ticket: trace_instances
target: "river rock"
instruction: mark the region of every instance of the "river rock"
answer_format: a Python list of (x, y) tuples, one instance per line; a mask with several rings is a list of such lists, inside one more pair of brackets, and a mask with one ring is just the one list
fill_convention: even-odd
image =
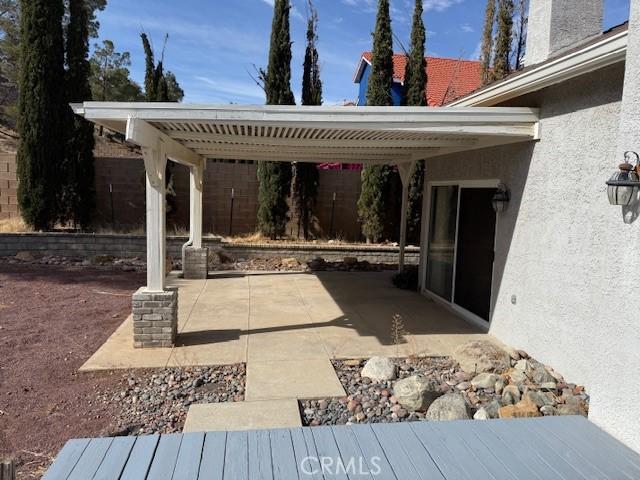
[(546, 405), (553, 405), (553, 400), (543, 392), (532, 390), (530, 390), (525, 393), (524, 397), (530, 399), (534, 403), (540, 408)]
[(413, 375), (405, 379), (397, 381), (394, 385), (394, 395), (400, 405), (410, 411), (422, 411), (427, 409), (442, 393), (438, 390), (436, 384), (419, 375)]
[(395, 379), (396, 377), (396, 365), (389, 358), (385, 357), (376, 356), (367, 361), (361, 372), (361, 377), (370, 379), (377, 382), (382, 382)]
[(31, 252), (27, 251), (19, 251), (15, 256), (16, 259), (25, 262), (31, 262), (35, 260), (34, 256)]
[(515, 385), (508, 385), (503, 388), (502, 394), (502, 402), (506, 405), (516, 404), (520, 401), (521, 397), (519, 388)]
[(503, 419), (506, 418), (529, 418), (542, 416), (536, 404), (528, 398), (526, 398), (514, 405), (508, 405), (499, 409), (499, 418)]
[(479, 408), (473, 416), (474, 421), (475, 420), (487, 420), (490, 418), (488, 413), (487, 410), (483, 407)]
[(503, 371), (509, 368), (511, 364), (510, 356), (503, 350), (494, 344), (488, 341), (474, 341), (463, 344), (454, 351), (453, 358), (460, 364), (460, 368), (466, 372), (472, 373), (476, 372), (480, 373), (485, 372)]
[(497, 381), (501, 378), (499, 375), (491, 373), (480, 373), (471, 380), (471, 384), (476, 388), (488, 389), (489, 388), (494, 388)]
[(291, 268), (295, 268), (300, 266), (300, 262), (295, 258), (282, 258), (281, 263), (284, 267)]
[(463, 396), (458, 393), (448, 393), (437, 398), (429, 407), (426, 414), (425, 419), (431, 421), (440, 421), (459, 420), (470, 419), (469, 409)]

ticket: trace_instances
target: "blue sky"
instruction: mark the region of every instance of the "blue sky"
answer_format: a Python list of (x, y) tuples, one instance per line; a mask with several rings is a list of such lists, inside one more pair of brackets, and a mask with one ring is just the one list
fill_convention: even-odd
[[(273, 6), (273, 0), (109, 0), (106, 10), (100, 13), (100, 39), (112, 39), (119, 51), (130, 51), (132, 59), (132, 78), (141, 84), (144, 76), (144, 60), (139, 34), (142, 28), (148, 33), (159, 51), (166, 32), (170, 36), (165, 56), (165, 67), (175, 73), (186, 94), (184, 101), (190, 103), (229, 103), (264, 104), (264, 94), (252, 80), (248, 72), (253, 72), (253, 65), (266, 66)], [(357, 62), (362, 52), (371, 48), (371, 34), (375, 21), (376, 0), (314, 0), (319, 16), (319, 47), (325, 104), (340, 104), (357, 96), (357, 89), (352, 80)], [(424, 0), (424, 20), (428, 31), (427, 50), (429, 55), (459, 58), (477, 58), (485, 4), (485, 0)], [(291, 33), (293, 43), (292, 88), (299, 100), (306, 26), (305, 0), (292, 0)], [(393, 29), (395, 35), (408, 47), (413, 0), (391, 0)], [(606, 0), (605, 29), (628, 19), (629, 0)]]

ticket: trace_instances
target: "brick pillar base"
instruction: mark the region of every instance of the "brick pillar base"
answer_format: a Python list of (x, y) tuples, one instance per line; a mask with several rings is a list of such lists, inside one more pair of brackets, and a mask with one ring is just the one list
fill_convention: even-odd
[(186, 247), (183, 251), (183, 277), (186, 279), (206, 279), (208, 272), (208, 248), (204, 248)]
[(132, 308), (134, 332), (134, 348), (149, 348), (174, 347), (177, 331), (178, 313), (178, 289), (172, 286), (162, 293), (147, 292), (144, 287), (133, 294)]

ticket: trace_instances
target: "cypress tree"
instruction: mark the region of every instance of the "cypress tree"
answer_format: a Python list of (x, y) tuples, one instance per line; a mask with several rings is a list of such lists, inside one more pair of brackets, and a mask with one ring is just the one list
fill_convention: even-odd
[(149, 102), (155, 101), (157, 96), (156, 69), (154, 53), (147, 35), (142, 31), (141, 36), (145, 58), (145, 77), (144, 81), (145, 93), (145, 100)]
[(371, 69), (367, 91), (367, 105), (372, 106), (389, 106), (393, 105), (391, 93), (393, 78), (393, 44), (390, 13), (389, 0), (379, 0), (375, 31), (373, 35), (373, 43)]
[(61, 185), (61, 169), (65, 157), (67, 122), (71, 114), (65, 98), (64, 77), (64, 52), (62, 19), (64, 11), (62, 0), (21, 0), (21, 68), (19, 78), (19, 114), (18, 129), (21, 140), (17, 157), (19, 182), (18, 197), (22, 215), (26, 223), (38, 230), (50, 229), (59, 217), (59, 205)]
[[(373, 35), (373, 43), (371, 69), (367, 91), (367, 106), (392, 106), (392, 100), (391, 91), (393, 79), (393, 47), (389, 0), (379, 0), (375, 31)], [(380, 241), (384, 231), (390, 170), (387, 165), (368, 165), (363, 168), (362, 175), (362, 187), (360, 196), (358, 200), (358, 213), (362, 227), (362, 231), (368, 243)]]
[(496, 9), (496, 0), (487, 0), (482, 38), (481, 51), (480, 59), (481, 63), (482, 81), (483, 85), (488, 84), (491, 80), (490, 70), (493, 50), (493, 37)]
[(510, 70), (510, 61), (512, 46), (513, 12), (514, 8), (513, 0), (499, 0), (499, 7), (497, 17), (497, 33), (492, 78), (495, 80), (500, 80), (509, 74)]
[[(411, 51), (405, 75), (405, 86), (406, 90), (405, 105), (410, 106), (427, 106), (426, 91), (427, 81), (425, 51), (426, 32), (422, 18), (423, 10), (422, 0), (416, 0), (415, 5), (411, 38)], [(419, 241), (421, 221), (424, 175), (425, 165), (424, 161), (419, 161), (416, 165), (409, 186), (409, 196), (407, 222), (407, 238), (412, 242)]]
[[(93, 124), (78, 116), (74, 116), (72, 122), (65, 167), (66, 183), (63, 190), (64, 207), (66, 211), (66, 218), (73, 221), (75, 225), (84, 228), (90, 223), (92, 211), (95, 207), (94, 160), (93, 150), (95, 145)], [(89, 12), (84, 0), (69, 0), (69, 22), (67, 28), (67, 98), (69, 102), (80, 102), (93, 100), (89, 81), (90, 73), (90, 65), (88, 59), (89, 43)]]
[[(290, 7), (289, 0), (275, 0), (272, 26), (268, 67), (264, 75), (264, 85), (267, 105), (295, 105), (295, 100), (290, 86), (291, 72), (291, 57), (290, 23), (289, 19)], [(258, 227), (261, 232), (273, 239), (285, 234), (287, 217), (289, 207), (287, 202), (291, 189), (292, 171), (290, 163), (282, 162), (261, 162), (258, 166), (257, 174), (259, 185)]]
[(403, 98), (404, 105), (409, 106), (427, 106), (427, 100), (425, 95), (427, 82), (425, 51), (426, 32), (422, 18), (423, 10), (422, 0), (416, 0), (413, 18), (411, 37), (411, 50), (409, 56), (405, 73), (405, 94)]
[[(316, 164), (299, 162), (295, 164), (293, 179), (293, 199), (298, 212), (299, 224), (302, 228), (304, 237), (307, 241), (310, 237), (310, 229), (313, 218), (313, 211), (317, 198), (319, 183), (319, 172)], [(317, 13), (310, 0), (309, 3), (310, 16), (308, 21), (307, 36), (307, 42), (303, 72), (302, 93), (302, 105), (322, 105), (322, 83), (320, 77), (319, 58), (316, 46), (317, 38)]]
[(269, 105), (295, 105), (295, 101), (293, 93), (290, 86), (291, 74), (291, 62), (292, 56), (290, 34), (290, 7), (289, 0), (275, 0), (270, 44), (269, 61), (265, 77), (265, 83), (266, 103)]

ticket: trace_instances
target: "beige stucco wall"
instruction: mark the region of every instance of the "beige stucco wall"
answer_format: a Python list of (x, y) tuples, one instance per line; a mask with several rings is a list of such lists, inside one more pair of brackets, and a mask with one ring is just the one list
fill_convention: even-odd
[(638, 290), (640, 283), (640, 220), (630, 224), (623, 223), (621, 208), (608, 205), (605, 182), (617, 167), (616, 146), (624, 68), (617, 65), (519, 99), (510, 105), (541, 107), (541, 138), (539, 142), (489, 149), (430, 160), (427, 165), (427, 181), (499, 178), (509, 186), (513, 197), (507, 210), (499, 215), (490, 332), (508, 344), (524, 349), (540, 360), (551, 365), (572, 381), (585, 384), (592, 397), (590, 419), (640, 452), (640, 417), (637, 406), (638, 381), (640, 377), (640, 309)]

